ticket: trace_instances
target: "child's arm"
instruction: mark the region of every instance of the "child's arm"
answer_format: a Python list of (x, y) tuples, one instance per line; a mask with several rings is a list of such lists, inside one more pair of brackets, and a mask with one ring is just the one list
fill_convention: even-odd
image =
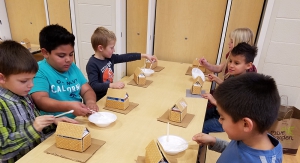
[(197, 143), (201, 145), (203, 144), (207, 144), (210, 150), (213, 150), (217, 152), (222, 153), (229, 143), (226, 141), (219, 139), (207, 134), (203, 133), (199, 133), (195, 135), (194, 135), (192, 139), (193, 140), (197, 142)]
[(87, 83), (83, 85), (82, 85), (81, 89), (80, 94), (83, 99), (83, 100), (88, 108), (89, 109), (97, 112), (99, 109), (96, 103), (96, 95), (94, 91), (88, 83)]
[(111, 58), (112, 58), (113, 61), (114, 59), (114, 63), (119, 63), (128, 62), (132, 61), (139, 60), (142, 58), (144, 58), (150, 60), (151, 62), (153, 61), (157, 61), (157, 58), (154, 56), (146, 54), (136, 53), (128, 53), (126, 54), (119, 55), (117, 54), (113, 54)]
[(208, 79), (211, 81), (214, 81), (218, 84), (224, 83), (222, 82), (224, 81), (217, 76), (211, 73), (211, 74), (208, 75)]
[(211, 71), (212, 72), (218, 73), (222, 71), (225, 65), (225, 64), (222, 63), (218, 65), (213, 65), (208, 62), (205, 58), (201, 58), (199, 61), (199, 63), (207, 69)]
[(202, 97), (209, 100), (211, 104), (215, 105), (216, 106), (217, 105), (216, 102), (215, 98), (209, 93), (205, 93), (201, 95)]
[(143, 58), (147, 59), (152, 62), (155, 61), (157, 61), (157, 58), (154, 56), (146, 54), (141, 54), (141, 58)]

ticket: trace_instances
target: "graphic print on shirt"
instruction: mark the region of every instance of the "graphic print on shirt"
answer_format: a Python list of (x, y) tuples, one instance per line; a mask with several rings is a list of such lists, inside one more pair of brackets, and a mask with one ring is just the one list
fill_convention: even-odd
[(103, 79), (104, 84), (106, 82), (113, 83), (114, 73), (111, 68), (112, 63), (110, 61), (103, 67), (102, 67), (101, 71), (103, 75), (102, 77)]
[(77, 79), (72, 79), (74, 80), (70, 80), (63, 82), (65, 81), (57, 80), (56, 79), (56, 84), (51, 84), (51, 92), (55, 94), (59, 93), (63, 93), (67, 92), (71, 93), (68, 95), (72, 98), (76, 98), (76, 97), (78, 93), (76, 93), (76, 91), (80, 91), (80, 84)]

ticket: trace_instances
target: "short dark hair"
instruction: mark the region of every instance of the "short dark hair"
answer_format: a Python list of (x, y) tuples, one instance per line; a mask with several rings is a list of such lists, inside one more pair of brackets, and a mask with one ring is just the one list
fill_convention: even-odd
[(19, 43), (16, 42), (11, 40), (7, 40), (0, 44), (0, 73), (1, 73), (7, 77), (13, 74), (28, 73), (36, 73), (38, 70), (38, 66), (36, 61), (28, 49), (27, 49)]
[(39, 40), (40, 46), (41, 48), (45, 48), (50, 54), (51, 52), (51, 51), (55, 49), (59, 46), (62, 45), (66, 45), (71, 44), (72, 47), (74, 47), (75, 43), (75, 36), (63, 27), (57, 24), (53, 25), (49, 25), (45, 27), (40, 31), (39, 36)]
[(255, 122), (257, 126), (257, 130), (262, 133), (268, 130), (272, 125), (278, 116), (278, 112), (280, 104), (280, 98), (275, 81), (272, 77), (261, 74), (248, 72), (242, 75), (232, 78), (228, 79), (218, 86), (214, 94), (218, 106), (222, 108), (222, 110), (232, 117), (234, 123), (243, 118), (247, 117), (251, 119)]
[(255, 57), (256, 57), (257, 53), (257, 48), (256, 46), (252, 46), (244, 42), (243, 42), (241, 43), (240, 43), (232, 49), (231, 54), (233, 56), (243, 55), (245, 58), (245, 62), (248, 63), (253, 62)]

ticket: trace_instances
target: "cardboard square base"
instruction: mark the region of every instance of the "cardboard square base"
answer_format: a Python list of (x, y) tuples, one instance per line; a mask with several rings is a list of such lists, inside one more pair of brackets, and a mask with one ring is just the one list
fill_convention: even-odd
[(64, 149), (59, 148), (58, 149), (54, 143), (51, 147), (50, 147), (44, 151), (45, 153), (50, 154), (64, 158), (79, 162), (86, 162), (97, 150), (103, 146), (106, 142), (101, 140), (95, 139), (92, 138), (91, 145), (87, 150), (81, 153), (82, 152), (78, 152)]
[(112, 108), (106, 107), (102, 108), (104, 109), (116, 112), (121, 113), (126, 115), (128, 113), (132, 110), (139, 105), (139, 104), (131, 102), (130, 101), (128, 108), (127, 108), (124, 110)]
[(155, 72), (159, 72), (165, 68), (166, 67), (158, 66), (153, 69)]
[[(197, 98), (204, 98), (199, 94), (191, 94), (191, 90), (190, 89), (186, 89), (186, 97)], [(205, 90), (201, 90), (201, 94), (207, 93), (205, 91)]]
[(195, 115), (187, 113), (186, 114), (184, 118), (181, 123), (176, 122), (172, 121), (170, 121), (168, 117), (169, 117), (169, 110), (167, 110), (162, 116), (157, 119), (159, 121), (167, 123), (168, 121), (171, 124), (182, 127), (186, 128), (192, 120), (193, 119)]
[(132, 80), (126, 84), (140, 87), (146, 88), (154, 81), (148, 80), (146, 80), (146, 84), (142, 86), (135, 84), (137, 83), (133, 80)]

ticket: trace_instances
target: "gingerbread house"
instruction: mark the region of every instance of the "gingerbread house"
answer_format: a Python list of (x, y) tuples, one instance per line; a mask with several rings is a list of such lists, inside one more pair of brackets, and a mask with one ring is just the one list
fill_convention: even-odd
[(141, 70), (138, 66), (134, 72), (134, 80), (136, 84), (142, 86), (146, 84), (146, 77), (142, 70)]
[(167, 162), (165, 161), (170, 162), (163, 154), (161, 151), (160, 147), (158, 145), (153, 139), (148, 145), (146, 148), (145, 163), (156, 163)]
[(83, 152), (89, 147), (91, 146), (91, 135), (89, 131), (86, 127), (82, 125), (69, 123), (63, 122), (59, 122), (57, 127), (55, 135), (56, 141), (56, 146), (59, 148), (61, 148), (74, 151)]
[(122, 89), (116, 89), (108, 88), (106, 100), (106, 102), (105, 106), (111, 108), (119, 109), (122, 110), (126, 110), (128, 108), (129, 104), (129, 97), (126, 91)]
[(204, 82), (200, 76), (199, 76), (194, 80), (191, 90), (191, 94), (201, 94), (201, 90)]
[(186, 101), (182, 98), (178, 100), (173, 107), (170, 108), (169, 116), (169, 120), (172, 121), (180, 123), (184, 118), (187, 112), (187, 105)]
[(192, 66), (193, 68), (197, 67), (198, 68), (204, 73), (206, 70), (204, 66), (203, 68), (203, 66), (199, 64), (199, 60), (197, 57), (194, 61), (193, 59)]
[[(146, 65), (145, 68), (149, 69), (151, 67), (151, 69), (153, 69), (157, 67), (158, 63), (157, 61), (154, 61), (151, 63), (151, 61), (147, 59), (146, 59)], [(152, 65), (151, 65), (152, 64)]]

